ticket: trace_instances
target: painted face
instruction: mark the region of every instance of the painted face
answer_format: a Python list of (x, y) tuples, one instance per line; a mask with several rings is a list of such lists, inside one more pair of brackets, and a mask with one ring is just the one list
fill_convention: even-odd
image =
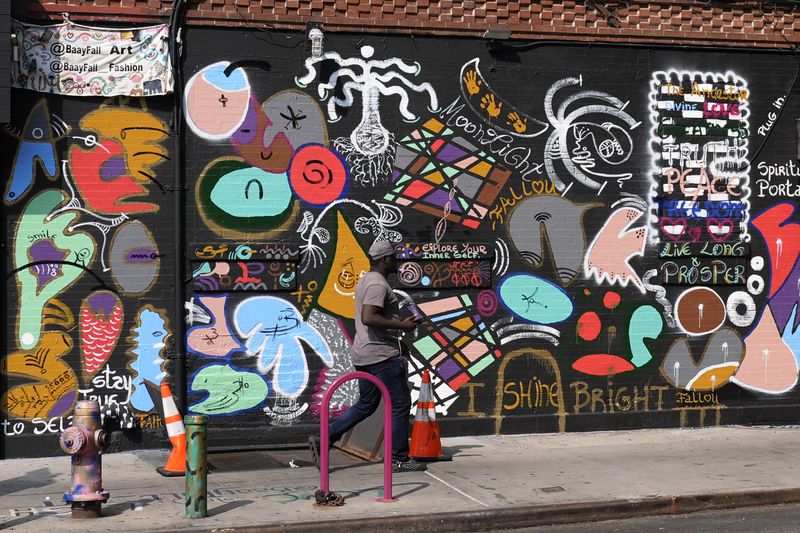
[(322, 112), (316, 102), (307, 94), (294, 90), (288, 90), (276, 94), (260, 105), (254, 97), (250, 98), (248, 110), (244, 120), (232, 135), (232, 144), (240, 155), (251, 165), (272, 173), (283, 173), (288, 169), (292, 156), (299, 147), (311, 143), (327, 144), (327, 128)]
[(352, 259), (350, 259), (344, 264), (343, 264), (340, 272), (337, 278), (336, 289), (341, 295), (349, 296), (353, 295), (356, 283), (358, 281), (358, 277), (355, 272), (353, 266)]
[(213, 204), (232, 216), (243, 217), (273, 217), (282, 215), (291, 205), (292, 194), (285, 175), (264, 172), (259, 168), (250, 168), (236, 169), (221, 176), (211, 191), (210, 198)]
[(277, 315), (275, 324), (266, 325), (260, 329), (260, 332), (276, 336), (283, 335), (299, 327), (300, 323), (293, 308), (282, 309)]
[(76, 186), (91, 209), (107, 214), (152, 212), (159, 210), (157, 205), (145, 202), (137, 203), (125, 201), (129, 199), (148, 195), (149, 191), (133, 178), (127, 167), (125, 153), (121, 144), (111, 139), (107, 139), (87, 151), (73, 145), (69, 152), (70, 164)]

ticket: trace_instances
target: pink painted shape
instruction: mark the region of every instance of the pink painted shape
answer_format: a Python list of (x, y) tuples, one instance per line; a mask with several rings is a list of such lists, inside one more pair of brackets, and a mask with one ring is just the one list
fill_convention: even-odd
[(594, 276), (598, 282), (607, 281), (612, 285), (617, 282), (624, 287), (631, 281), (643, 294), (645, 289), (641, 280), (638, 275), (629, 264), (631, 257), (643, 255), (646, 242), (647, 231), (646, 227), (630, 228), (643, 214), (641, 210), (630, 208), (620, 208), (611, 215), (592, 243), (587, 254), (584, 266), (585, 274)]
[(429, 362), (433, 366), (438, 366), (441, 362), (450, 357), (446, 352), (440, 352), (438, 356), (437, 356)]
[(746, 352), (738, 370), (731, 381), (749, 390), (776, 394), (785, 392), (793, 388), (797, 382), (798, 369), (796, 360), (789, 346), (784, 342), (778, 329), (770, 307), (767, 304), (756, 327), (745, 340)]
[(475, 157), (469, 157), (467, 158), (462, 160), (458, 162), (456, 162), (454, 166), (464, 169), (468, 168), (478, 161), (479, 160)]
[(227, 297), (199, 296), (198, 300), (201, 305), (207, 308), (214, 321), (208, 326), (192, 328), (187, 335), (187, 346), (193, 352), (212, 357), (223, 357), (235, 350), (242, 347), (231, 331), (226, 319), (224, 310)]
[(227, 100), (223, 103), (218, 101), (222, 92), (220, 88), (208, 82), (204, 77), (200, 76), (194, 80), (189, 90), (187, 101), (187, 113), (197, 129), (208, 135), (221, 136), (232, 131), (241, 121), (248, 108), (250, 93), (250, 89), (223, 91)]
[(473, 363), (488, 352), (488, 347), (483, 343), (479, 341), (473, 341), (468, 343), (461, 348), (461, 353), (466, 356), (469, 361)]
[(418, 307), (424, 314), (429, 316), (461, 309), (462, 305), (460, 301), (456, 296), (447, 298), (436, 300), (419, 304)]

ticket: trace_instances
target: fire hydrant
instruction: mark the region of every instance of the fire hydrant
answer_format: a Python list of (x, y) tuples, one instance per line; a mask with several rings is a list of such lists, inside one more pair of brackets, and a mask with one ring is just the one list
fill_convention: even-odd
[(102, 451), (106, 444), (107, 434), (101, 427), (100, 407), (98, 402), (93, 400), (82, 400), (77, 402), (73, 414), (73, 425), (65, 430), (60, 437), (61, 448), (72, 457), (72, 484), (69, 492), (64, 494), (63, 500), (71, 503), (72, 518), (98, 518), (101, 513), (101, 504), (108, 500), (110, 494), (102, 489)]

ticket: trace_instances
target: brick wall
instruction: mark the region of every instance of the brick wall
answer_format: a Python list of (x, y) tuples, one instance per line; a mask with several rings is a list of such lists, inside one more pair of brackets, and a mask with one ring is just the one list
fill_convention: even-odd
[[(592, 41), (601, 37), (604, 41), (699, 45), (725, 45), (746, 47), (791, 48), (799, 41), (796, 32), (800, 27), (798, 8), (791, 2), (764, 3), (755, 1), (704, 3), (689, 0), (616, 2), (560, 0), (493, 0), (489, 1), (417, 0), (204, 0), (191, 2), (186, 18), (190, 25), (253, 26), (265, 29), (302, 29), (308, 20), (323, 22), (328, 30), (472, 36), (478, 36), (488, 29), (509, 29), (514, 39), (550, 39)], [(62, 12), (70, 12), (72, 20), (98, 22), (107, 20), (110, 15), (134, 22), (153, 22), (167, 20), (172, 3), (162, 0), (39, 0), (28, 5), (30, 19), (59, 19)]]

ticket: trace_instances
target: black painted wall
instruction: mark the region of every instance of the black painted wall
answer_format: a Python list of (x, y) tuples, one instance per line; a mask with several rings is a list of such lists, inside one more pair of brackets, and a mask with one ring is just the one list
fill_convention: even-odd
[[(187, 220), (175, 221), (169, 194), (147, 179), (145, 201), (161, 206), (157, 212), (136, 214), (108, 232), (107, 263), (113, 236), (133, 221), (142, 221), (158, 250), (159, 273), (148, 290), (133, 295), (99, 264), (100, 236), (95, 225), (89, 228), (98, 250), (74, 285), (54, 295), (77, 317), (95, 290), (116, 293), (125, 312), (121, 335), (106, 365), (122, 374), (134, 360), (169, 360), (170, 344), (135, 357), (134, 330), (149, 302), (165, 318), (164, 335), (172, 331), (170, 268), (176, 259), (168, 233), (176, 222), (187, 227), (187, 393), (190, 412), (210, 414), (213, 446), (292, 445), (317, 429), (322, 392), (335, 378), (351, 369), (352, 291), (360, 273), (368, 268), (365, 251), (378, 236), (397, 241), (401, 270), (394, 282), (408, 311), (426, 316), (422, 326), (407, 340), (412, 347), (411, 380), (418, 386), (422, 370), (431, 370), (443, 435), (795, 422), (798, 341), (794, 335), (799, 276), (794, 196), (798, 196), (795, 124), (798, 96), (790, 91), (798, 71), (795, 56), (765, 52), (537, 43), (490, 53), (481, 40), (325, 34), (323, 57), (313, 60), (304, 34), (192, 28), (185, 33)], [(81, 119), (100, 107), (100, 101), (61, 99), (28, 93), (12, 124), (21, 131), (40, 100), (74, 129), (50, 144), (61, 155), (76, 143)], [(38, 190), (66, 190), (63, 175), (51, 182), (39, 167), (32, 191), (6, 207), (8, 271), (19, 268), (12, 250), (22, 235), (16, 227)], [(47, 453), (56, 437), (32, 435), (36, 424), (4, 403), (8, 430), (22, 422), (22, 435), (4, 437), (7, 455)], [(27, 308), (13, 273), (8, 277), (9, 353), (25, 351), (16, 320)], [(80, 327), (61, 329), (74, 346), (62, 361), (76, 373), (76, 389), (88, 386), (81, 374)], [(118, 435), (116, 448), (148, 445), (164, 437), (159, 427)], [(129, 386), (134, 414), (148, 425), (154, 420), (135, 377)], [(21, 133), (7, 141), (4, 172), (11, 176)], [(168, 103), (146, 98), (147, 113), (168, 123)], [(355, 399), (353, 383), (334, 395), (332, 408), (339, 411)], [(161, 185), (172, 182), (171, 162), (155, 167)], [(33, 378), (5, 377), (10, 387)], [(99, 220), (95, 214), (81, 212), (79, 222)], [(24, 451), (16, 442), (36, 442)]]

